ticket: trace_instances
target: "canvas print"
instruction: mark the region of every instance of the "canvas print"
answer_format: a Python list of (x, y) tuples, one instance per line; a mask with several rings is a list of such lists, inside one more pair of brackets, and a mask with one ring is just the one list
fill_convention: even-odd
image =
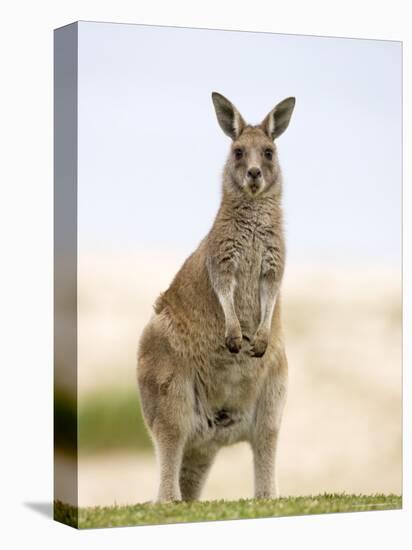
[(55, 361), (54, 380), (55, 488), (54, 519), (78, 528), (88, 528), (395, 509), (402, 507), (402, 319), (401, 262), (402, 46), (400, 42), (89, 22), (77, 22), (54, 31), (55, 265)]

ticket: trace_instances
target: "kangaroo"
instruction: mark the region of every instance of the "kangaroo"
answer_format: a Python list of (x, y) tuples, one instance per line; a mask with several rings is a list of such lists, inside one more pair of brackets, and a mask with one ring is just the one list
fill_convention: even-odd
[(154, 314), (142, 333), (139, 343), (137, 377), (143, 415), (155, 446), (160, 473), (158, 502), (197, 500), (216, 454), (221, 447), (243, 441), (249, 442), (253, 451), (255, 498), (272, 498), (277, 496), (275, 465), (278, 437), (287, 389), (287, 365), (281, 325), (280, 288), (284, 270), (285, 252), (281, 207), (282, 179), (274, 140), (288, 128), (296, 98), (290, 97), (278, 104), (259, 125), (247, 125), (236, 107), (220, 93), (212, 92), (212, 99), (219, 125), (232, 141), (228, 158), (224, 168), (221, 205), (210, 231), (184, 263), (167, 290), (159, 296), (154, 305)]

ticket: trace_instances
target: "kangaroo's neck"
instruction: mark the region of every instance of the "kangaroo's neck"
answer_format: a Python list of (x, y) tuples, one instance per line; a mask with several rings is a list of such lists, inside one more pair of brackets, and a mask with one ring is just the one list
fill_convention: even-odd
[(235, 193), (229, 192), (224, 190), (217, 218), (221, 220), (236, 220), (255, 224), (260, 222), (274, 224), (280, 227), (282, 222), (282, 218), (281, 199), (280, 194), (276, 194), (272, 192), (264, 193), (256, 197), (252, 197), (243, 192)]
[(223, 173), (222, 184), (222, 198), (219, 213), (226, 215), (231, 215), (240, 216), (244, 214), (248, 217), (253, 214), (257, 215), (271, 212), (275, 215), (281, 216), (282, 180), (282, 173), (279, 167), (274, 181), (270, 182), (268, 188), (263, 190), (259, 195), (253, 196), (243, 189), (239, 188), (226, 166)]

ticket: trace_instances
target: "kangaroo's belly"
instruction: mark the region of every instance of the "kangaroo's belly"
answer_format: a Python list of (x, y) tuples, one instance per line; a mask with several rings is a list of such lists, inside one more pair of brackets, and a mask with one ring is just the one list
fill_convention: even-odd
[(248, 347), (245, 343), (244, 349), (237, 355), (224, 351), (219, 355), (212, 357), (206, 377), (200, 376), (195, 380), (195, 393), (199, 401), (196, 408), (197, 412), (196, 427), (192, 445), (198, 447), (214, 445), (218, 447), (232, 444), (241, 441), (250, 440), (253, 435), (255, 412), (263, 384), (268, 382), (266, 362), (263, 358), (259, 359), (248, 356)]
[(262, 359), (255, 358), (248, 355), (249, 344), (244, 340), (242, 351), (238, 354), (233, 354), (227, 350), (222, 350), (221, 354), (211, 362), (210, 377), (210, 391), (208, 397), (210, 405), (216, 408), (229, 407), (232, 409), (240, 410), (247, 409), (254, 406), (262, 379), (265, 371)]

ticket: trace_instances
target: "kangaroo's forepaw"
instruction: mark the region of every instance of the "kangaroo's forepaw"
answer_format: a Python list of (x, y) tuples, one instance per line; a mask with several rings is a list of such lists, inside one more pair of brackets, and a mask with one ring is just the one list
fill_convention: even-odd
[(236, 354), (240, 352), (242, 345), (242, 336), (241, 334), (239, 335), (230, 335), (226, 336), (226, 345), (230, 352)]
[(252, 340), (251, 344), (251, 348), (250, 350), (251, 356), (258, 358), (262, 357), (264, 355), (267, 348), (268, 342), (268, 338), (260, 335), (256, 334)]

